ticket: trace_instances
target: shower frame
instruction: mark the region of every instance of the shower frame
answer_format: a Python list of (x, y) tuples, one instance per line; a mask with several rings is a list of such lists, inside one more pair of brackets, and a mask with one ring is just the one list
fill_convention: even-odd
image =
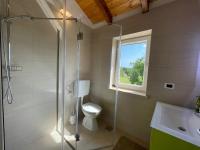
[[(32, 21), (37, 20), (58, 20), (63, 21), (62, 25), (63, 25), (63, 51), (64, 51), (63, 60), (64, 64), (62, 68), (62, 77), (63, 82), (62, 89), (62, 109), (62, 121), (61, 134), (60, 132), (58, 133), (62, 135), (62, 139), (61, 150), (64, 150), (64, 142), (66, 142), (73, 150), (77, 148), (72, 145), (71, 145), (69, 141), (66, 141), (68, 140), (64, 138), (64, 123), (65, 117), (64, 112), (65, 114), (65, 107), (64, 109), (65, 103), (65, 96), (64, 98), (65, 90), (65, 77), (64, 77), (66, 70), (65, 64), (66, 60), (66, 49), (67, 45), (66, 36), (67, 35), (66, 28), (66, 21), (68, 20), (78, 22), (80, 21), (76, 18), (70, 17), (66, 17), (65, 12), (63, 18), (56, 18), (38, 17), (30, 16), (26, 15), (14, 16), (9, 17), (9, 7), (7, 4), (7, 11), (5, 17), (0, 18), (1, 23), (2, 25), (2, 22), (8, 22), (22, 20), (28, 20)], [(1, 104), (0, 108), (1, 112), (1, 118), (0, 122), (2, 126), (1, 131), (2, 129), (2, 150), (5, 150), (5, 137), (4, 118), (4, 108), (3, 91), (2, 64), (2, 58), (0, 62), (1, 67), (0, 72), (1, 79), (0, 83), (1, 85), (0, 89), (1, 95)], [(113, 132), (113, 142), (111, 145), (103, 146), (95, 149), (100, 149), (109, 147), (113, 146), (114, 142), (114, 135), (116, 131), (117, 106), (118, 106), (118, 87), (115, 94), (115, 105), (114, 109)], [(58, 130), (58, 85), (59, 83), (57, 83), (57, 87), (56, 100), (57, 105), (56, 116), (57, 124), (56, 122), (57, 132)], [(57, 48), (58, 52), (57, 57), (57, 59), (59, 58), (60, 40), (60, 32), (61, 31), (57, 30), (57, 44), (58, 42)], [(77, 122), (76, 128), (76, 136), (79, 136), (79, 131), (78, 124)], [(114, 25), (119, 27), (120, 29), (120, 38), (122, 34), (122, 27), (119, 25), (114, 24)], [(57, 65), (57, 82), (58, 82), (59, 78), (58, 77), (59, 72), (59, 68), (58, 64)], [(0, 55), (2, 55), (2, 49), (1, 44), (3, 43), (0, 43)], [(79, 60), (80, 58), (80, 49), (79, 50), (77, 56)], [(65, 1), (64, 10), (66, 10), (66, 0), (63, 1)], [(77, 71), (79, 74), (79, 66), (77, 66)], [(80, 48), (79, 40), (78, 43), (77, 47)], [(0, 30), (1, 32), (2, 28), (0, 24)], [(121, 43), (120, 41), (119, 48), (120, 50)], [(79, 78), (79, 76), (77, 73), (77, 78)], [(3, 38), (0, 35), (0, 39)], [(77, 121), (78, 121), (78, 115), (77, 117)], [(80, 63), (80, 60), (77, 62)], [(58, 63), (59, 60), (57, 60), (57, 62)], [(78, 106), (77, 104), (77, 108), (78, 110)], [(4, 0), (7, 1), (9, 0)]]
[[(78, 19), (73, 17), (66, 17), (64, 14), (63, 18), (60, 18), (36, 17), (24, 15), (19, 15), (21, 16), (4, 17), (0, 18), (0, 30), (2, 33), (2, 26), (1, 26), (4, 22), (8, 23), (12, 21), (15, 21), (27, 19), (31, 21), (38, 20), (42, 20), (46, 21), (53, 20), (58, 20), (63, 21), (63, 39), (64, 43), (63, 48), (64, 53), (63, 58), (63, 64), (65, 64), (66, 60), (66, 23), (65, 23), (67, 20), (72, 21), (78, 22)], [(5, 134), (4, 115), (4, 107), (3, 88), (3, 79), (2, 72), (3, 68), (2, 64), (2, 60), (1, 58), (0, 64), (1, 66), (0, 73), (1, 81), (0, 79), (1, 88), (0, 86), (1, 98), (1, 103), (0, 108), (1, 114), (0, 119), (1, 117), (1, 129), (2, 135), (1, 139), (2, 141), (2, 145), (1, 149), (4, 150), (5, 150), (6, 145), (5, 144)], [(63, 107), (62, 112), (62, 119), (61, 130), (61, 134), (58, 130), (58, 89), (59, 83), (56, 84), (57, 87), (56, 90), (56, 110), (56, 127), (58, 132), (62, 137), (62, 139), (61, 150), (64, 150), (64, 142), (66, 142), (73, 150), (74, 148), (70, 143), (70, 142), (65, 139), (64, 136), (64, 115), (65, 111), (64, 107)], [(57, 59), (59, 58), (60, 42), (60, 31), (57, 30)], [(64, 106), (65, 106), (65, 100), (63, 91), (65, 92), (65, 80), (61, 83), (64, 84), (62, 87), (63, 88), (64, 88), (62, 91), (62, 106)], [(63, 79), (66, 80), (65, 79), (64, 75), (66, 70), (65, 67), (62, 67), (63, 72), (62, 73)], [(2, 59), (2, 44), (0, 41), (0, 56)], [(59, 78), (58, 77), (59, 72), (57, 72), (57, 82), (58, 82)], [(59, 70), (59, 65), (57, 64), (57, 71)], [(11, 54), (10, 52), (9, 52), (8, 51), (9, 59)], [(0, 39), (4, 38), (3, 37), (2, 38), (0, 34)], [(10, 58), (9, 60), (9, 65), (10, 65)], [(57, 60), (57, 62), (58, 64), (59, 60)], [(10, 66), (7, 67), (11, 68), (10, 67)]]

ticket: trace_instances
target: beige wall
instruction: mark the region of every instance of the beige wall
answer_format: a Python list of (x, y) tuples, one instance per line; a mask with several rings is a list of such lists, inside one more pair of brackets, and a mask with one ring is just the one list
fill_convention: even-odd
[[(147, 92), (150, 97), (147, 98), (140, 96), (120, 92), (119, 97), (117, 127), (131, 135), (139, 138), (145, 141), (149, 141), (150, 131), (150, 122), (156, 101), (161, 101), (172, 104), (189, 107), (194, 107), (194, 97), (200, 94), (200, 65), (200, 42), (199, 44), (200, 36), (200, 9), (197, 0), (190, 1), (186, 0), (178, 0), (174, 2), (152, 10), (148, 13), (144, 14), (139, 14), (119, 22), (118, 23), (123, 25), (123, 34), (128, 34), (149, 29), (153, 29), (152, 37), (150, 57), (149, 72)], [(102, 118), (108, 121), (112, 120), (114, 104), (114, 91), (108, 89), (109, 79), (112, 37), (119, 35), (119, 28), (112, 26), (107, 26), (94, 30), (92, 40), (92, 92), (91, 96), (93, 100), (103, 106)], [(175, 90), (167, 90), (162, 87), (167, 82), (175, 83)]]

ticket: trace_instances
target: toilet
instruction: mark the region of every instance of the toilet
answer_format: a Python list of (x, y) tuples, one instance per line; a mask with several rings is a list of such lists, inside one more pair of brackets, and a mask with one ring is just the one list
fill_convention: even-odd
[(90, 81), (88, 80), (79, 80), (78, 96), (81, 100), (81, 105), (82, 111), (84, 114), (84, 118), (82, 124), (85, 128), (91, 131), (94, 131), (98, 129), (97, 117), (98, 117), (102, 110), (102, 108), (98, 105), (94, 103), (90, 102), (86, 103), (84, 103), (84, 96), (87, 96), (89, 93), (90, 85)]

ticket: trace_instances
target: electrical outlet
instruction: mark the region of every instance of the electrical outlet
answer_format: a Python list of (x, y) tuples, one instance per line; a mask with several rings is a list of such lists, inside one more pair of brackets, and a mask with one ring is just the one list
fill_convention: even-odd
[(174, 90), (175, 88), (175, 84), (173, 83), (164, 83), (164, 88), (167, 89)]

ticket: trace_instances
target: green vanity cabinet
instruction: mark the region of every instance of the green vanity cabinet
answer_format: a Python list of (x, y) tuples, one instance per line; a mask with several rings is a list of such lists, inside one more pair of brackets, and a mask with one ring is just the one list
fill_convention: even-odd
[(200, 147), (198, 147), (190, 143), (184, 141), (168, 134), (160, 131), (156, 129), (152, 128), (151, 132), (150, 149), (151, 150), (200, 150)]

